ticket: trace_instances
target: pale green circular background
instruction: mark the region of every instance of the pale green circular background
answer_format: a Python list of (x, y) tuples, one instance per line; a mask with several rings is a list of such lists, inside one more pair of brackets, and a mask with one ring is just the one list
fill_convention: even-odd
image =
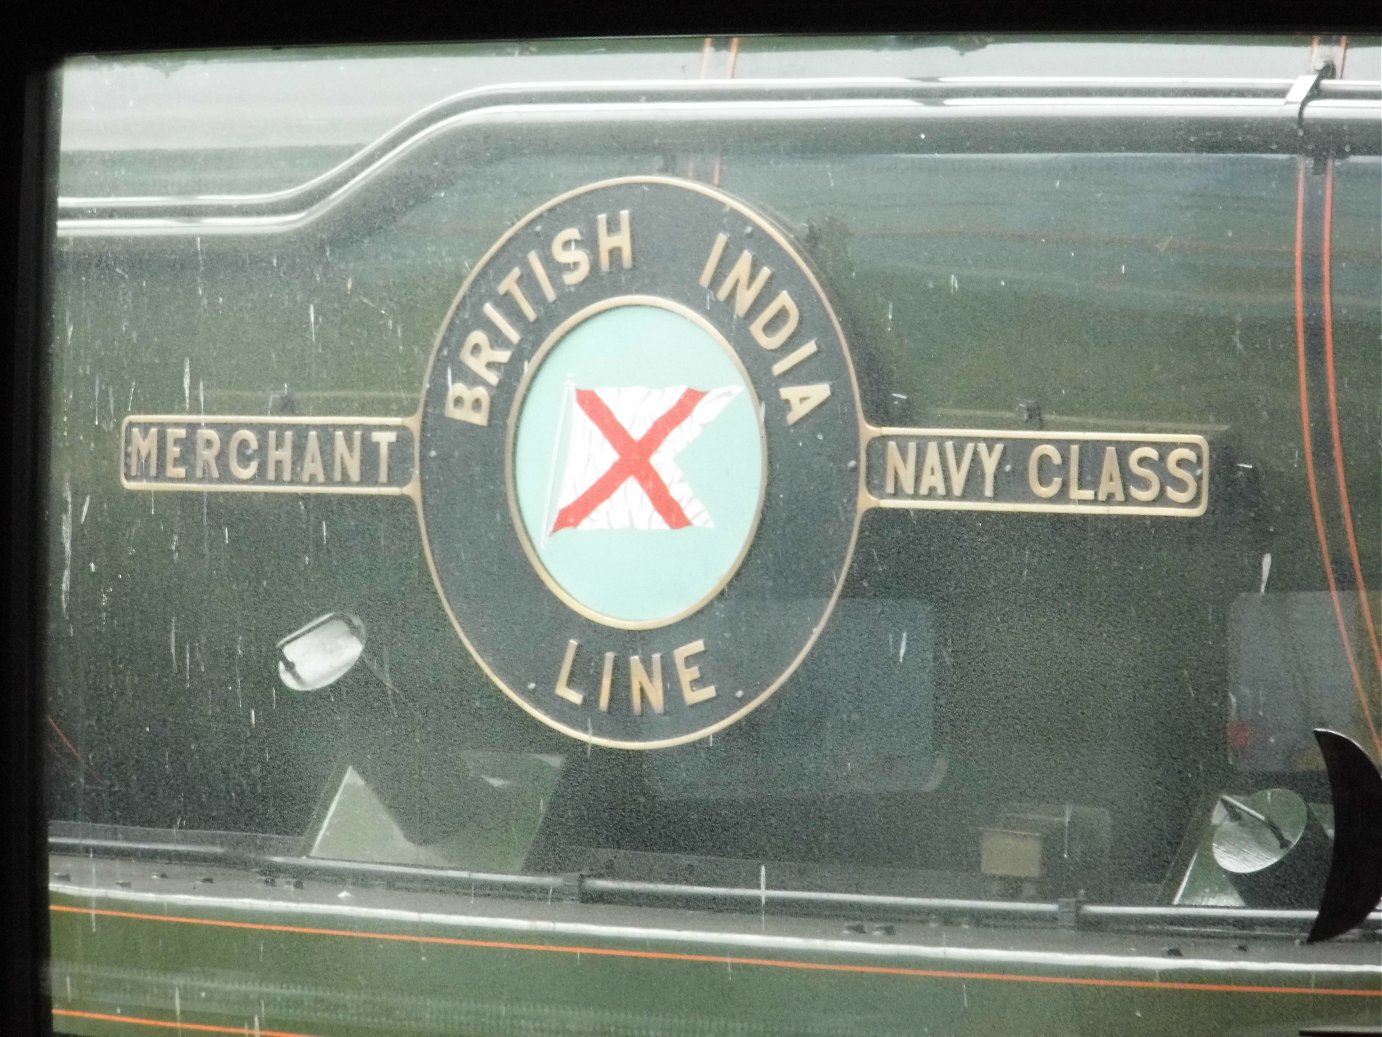
[[(649, 304), (628, 304), (596, 313), (574, 327), (553, 346), (530, 381), (515, 431), (513, 472), (518, 511), (531, 548), (553, 583), (588, 611), (619, 624), (652, 626), (678, 619), (713, 595), (737, 567), (756, 525), (764, 479), (764, 449), (757, 400), (737, 361), (713, 335), (686, 316)], [(675, 460), (688, 484), (710, 514), (712, 528), (583, 530), (567, 529), (548, 535), (556, 515), (575, 403), (573, 390), (630, 387), (662, 388), (684, 386), (705, 391), (731, 385), (743, 389)]]

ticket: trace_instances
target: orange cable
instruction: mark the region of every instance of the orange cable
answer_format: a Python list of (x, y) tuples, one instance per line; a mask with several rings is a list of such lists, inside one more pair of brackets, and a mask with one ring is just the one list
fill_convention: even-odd
[[(736, 36), (731, 39), (726, 79), (732, 79), (734, 75), (740, 38)], [(716, 159), (712, 177), (712, 186), (719, 187), (723, 160), (722, 152)]]
[(1332, 565), (1314, 467), (1306, 368), (1303, 272), (1303, 236), (1306, 176), (1305, 159), (1300, 163), (1294, 261), (1298, 351), (1298, 372), (1304, 453), (1308, 486), (1310, 493), (1318, 541), (1322, 552), (1323, 567), (1346, 656), (1363, 713), (1376, 750), (1382, 754), (1382, 741), (1379, 737), (1357, 667), (1344, 616)]
[(1326, 172), (1324, 223), (1322, 243), (1323, 293), (1323, 309), (1328, 396), (1335, 463), (1340, 501), (1352, 563), (1368, 636), (1377, 668), (1382, 674), (1382, 649), (1379, 645), (1377, 629), (1374, 623), (1358, 547), (1348, 491), (1338, 407), (1332, 317), (1332, 293), (1331, 272), (1334, 165), (1331, 157)]

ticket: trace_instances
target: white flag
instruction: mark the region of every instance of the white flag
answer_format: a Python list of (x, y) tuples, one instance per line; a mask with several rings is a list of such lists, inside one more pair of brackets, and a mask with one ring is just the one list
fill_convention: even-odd
[[(686, 385), (661, 388), (633, 387), (568, 390), (567, 413), (571, 415), (565, 465), (560, 477), (555, 518), (547, 524), (551, 534), (563, 529), (629, 529), (646, 530), (714, 526), (708, 510), (695, 495), (675, 460), (742, 390), (734, 386), (706, 390), (677, 424), (662, 438), (646, 461), (628, 457), (658, 421), (679, 407), (685, 408)], [(627, 449), (622, 454), (586, 407), (608, 422), (610, 415), (619, 427), (612, 433)], [(650, 481), (656, 500), (645, 490), (644, 481)], [(667, 495), (676, 505), (668, 506)], [(620, 472), (610, 474), (617, 464)]]

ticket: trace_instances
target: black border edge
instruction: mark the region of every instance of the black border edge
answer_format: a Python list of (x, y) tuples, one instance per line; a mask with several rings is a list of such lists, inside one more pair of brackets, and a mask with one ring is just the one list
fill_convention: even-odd
[(1048, 0), (1038, 10), (998, 0), (978, 0), (964, 7), (889, 0), (844, 5), (835, 0), (773, 0), (752, 6), (720, 0), (652, 5), (627, 1), (553, 5), (538, 18), (522, 5), (418, 5), (384, 10), (319, 3), (206, 0), (192, 7), (170, 4), (98, 5), (92, 0), (54, 0), (43, 8), (14, 5), (0, 59), (5, 105), (0, 127), (7, 193), (0, 214), (0, 308), (13, 333), (8, 363), (1, 363), (11, 436), (4, 480), (7, 509), (4, 656), (10, 705), (0, 726), (4, 877), (11, 879), (4, 932), (3, 1006), (0, 1033), (51, 1033), (42, 964), (48, 957), (46, 854), (39, 765), (42, 751), (41, 656), (43, 552), (39, 479), (45, 460), (40, 365), (47, 249), (54, 210), (46, 176), (56, 144), (55, 66), (67, 55), (214, 48), (446, 42), (575, 36), (879, 33), (1067, 32), (1186, 33), (1248, 31), (1254, 33), (1379, 32), (1382, 19), (1364, 17), (1353, 0), (1317, 0), (1311, 5), (1264, 6), (1255, 0), (1222, 0), (1213, 4), (1132, 4), (1109, 10), (1067, 0)]
[(56, 152), (57, 122), (53, 77), (49, 61), (33, 55), (6, 75), (8, 99), (3, 140), (12, 195), (3, 211), (1, 235), (6, 243), (0, 270), (0, 303), (11, 316), (12, 342), (4, 372), (9, 439), (5, 480), (8, 533), (4, 538), (6, 575), (4, 624), (6, 691), (2, 784), (4, 871), (10, 879), (5, 931), (3, 1031), (10, 1034), (47, 1034), (51, 1023), (45, 976), (48, 957), (47, 860), (41, 778), (43, 753), (40, 632), (42, 625), (40, 562), (43, 556), (39, 475), (43, 469), (40, 343), (45, 323), (48, 256), (55, 208), (54, 181), (49, 175)]
[(153, 2), (113, 5), (92, 0), (52, 0), (20, 29), (11, 28), (17, 50), (51, 62), (68, 55), (94, 53), (115, 54), (217, 48), (426, 43), (596, 37), (868, 33), (872, 34), (1111, 33), (1197, 34), (1201, 33), (1304, 34), (1339, 32), (1374, 34), (1382, 30), (1382, 18), (1363, 16), (1355, 0), (1315, 0), (1310, 4), (1262, 5), (1259, 0), (1229, 0), (1091, 5), (1083, 0), (1046, 0), (1038, 6), (1013, 4), (1007, 0), (972, 0), (964, 5), (885, 0), (848, 4), (833, 0), (694, 0), (650, 4), (637, 0), (602, 0), (545, 4), (539, 12), (513, 4), (407, 5), (402, 8), (342, 5), (336, 0), (202, 0), (194, 5)]

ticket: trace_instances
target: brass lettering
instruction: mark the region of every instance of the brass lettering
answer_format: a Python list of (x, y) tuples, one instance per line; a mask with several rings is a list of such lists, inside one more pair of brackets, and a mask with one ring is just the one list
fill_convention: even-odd
[(1033, 448), (1028, 460), (1028, 476), (1030, 489), (1037, 496), (1048, 499), (1055, 496), (1060, 490), (1064, 480), (1060, 476), (1056, 476), (1048, 483), (1042, 481), (1040, 477), (1039, 465), (1042, 460), (1047, 460), (1057, 466), (1061, 466), (1062, 460), (1057, 449), (1051, 445), (1042, 443)]
[[(228, 449), (228, 466), (233, 477), (240, 480), (250, 480), (256, 475), (260, 463), (256, 455), (259, 448), (258, 436), (252, 430), (241, 429), (232, 434)], [(249, 463), (240, 461), (240, 448), (248, 445), (250, 456)]]
[(598, 707), (601, 712), (608, 712), (610, 701), (615, 653), (611, 652), (606, 652), (603, 660)]
[(551, 302), (556, 300), (556, 292), (537, 252), (530, 250), (527, 254), (527, 258), (530, 268), (538, 282), (546, 301)]
[(582, 237), (579, 229), (572, 227), (560, 231), (553, 239), (551, 250), (553, 258), (558, 262), (571, 268), (561, 274), (564, 283), (569, 286), (577, 285), (587, 277), (590, 271), (589, 253), (575, 245)]
[(895, 440), (888, 440), (885, 447), (885, 493), (891, 495), (898, 491), (899, 483), (903, 493), (910, 495), (915, 492), (916, 469), (916, 440), (907, 441), (905, 459)]
[(487, 426), (490, 408), (490, 396), (488, 390), (482, 387), (469, 388), (459, 383), (453, 383), (449, 390), (444, 408), (447, 417), (479, 426)]
[(158, 430), (152, 428), (142, 432), (136, 427), (130, 427), (129, 455), (130, 477), (138, 477), (145, 462), (149, 464), (149, 474), (157, 477), (158, 447)]
[(621, 254), (622, 269), (630, 269), (633, 261), (630, 216), (629, 210), (620, 210), (620, 229), (617, 234), (611, 235), (607, 225), (607, 215), (601, 212), (597, 217), (597, 240), (600, 268), (602, 272), (610, 272), (610, 254), (617, 249)]
[(460, 350), (460, 357), (465, 366), (469, 368), (493, 387), (499, 383), (499, 374), (490, 369), (491, 364), (505, 365), (512, 356), (512, 350), (493, 348), (486, 333), (480, 330), (475, 330), (470, 333)]
[[(495, 327), (507, 338), (510, 343), (517, 343), (520, 339), (519, 333), (505, 318), (492, 303), (487, 302), (482, 306), (482, 311)], [(469, 345), (469, 338), (466, 344)]]
[(653, 653), (652, 658), (652, 674), (651, 679), (639, 655), (630, 656), (630, 682), (632, 706), (635, 715), (642, 715), (644, 696), (655, 713), (662, 714), (664, 710), (663, 683), (661, 661), (661, 653)]
[[(1091, 510), (1114, 513), (1135, 502), (1185, 510), (1205, 501), (1208, 461), (1205, 448), (1192, 436), (1165, 446), (1141, 443), (1131, 434), (1086, 435), (1056, 432), (1040, 434), (1044, 439), (1028, 440), (1019, 433), (1010, 438), (969, 439), (965, 430), (873, 430), (876, 438), (868, 447), (868, 489), (881, 500), (870, 502), (893, 507), (993, 507), (980, 501), (1001, 499), (1005, 510), (1071, 510), (1098, 502)], [(1016, 460), (1005, 450), (1016, 441)], [(1016, 470), (1025, 467), (1026, 485)]]
[(935, 440), (931, 440), (927, 442), (922, 465), (922, 472), (918, 483), (917, 492), (919, 496), (927, 496), (933, 492), (944, 498), (946, 493), (938, 446)]
[[(784, 290), (767, 306), (760, 313), (750, 326), (750, 332), (762, 349), (776, 350), (785, 342), (796, 329), (799, 322), (799, 311), (788, 292)], [(783, 319), (777, 328), (769, 333), (768, 325), (781, 315)]]
[(747, 250), (743, 250), (740, 257), (726, 275), (716, 294), (721, 301), (726, 301), (732, 290), (735, 294), (734, 308), (737, 315), (741, 317), (745, 316), (771, 275), (771, 270), (765, 266), (761, 267), (755, 278), (752, 273), (753, 255)]
[(516, 304), (529, 322), (535, 321), (537, 317), (536, 312), (518, 284), (521, 274), (520, 268), (514, 267), (498, 285), (499, 292), (509, 296)]
[(1069, 499), (1077, 501), (1089, 501), (1094, 499), (1095, 491), (1091, 489), (1085, 489), (1079, 486), (1080, 474), (1080, 448), (1078, 443), (1072, 443), (1070, 447), (1069, 462), (1070, 480), (1069, 485)]
[(774, 376), (780, 376), (799, 364), (817, 352), (816, 340), (812, 339), (773, 364), (771, 370)]
[(1128, 466), (1131, 474), (1145, 480), (1145, 485), (1129, 483), (1127, 487), (1128, 494), (1135, 500), (1142, 502), (1152, 502), (1160, 494), (1161, 486), (1160, 478), (1154, 470), (1144, 465), (1144, 461), (1159, 461), (1159, 452), (1154, 448), (1144, 446), (1132, 450), (1128, 458)]
[(978, 447), (980, 461), (984, 478), (984, 488), (983, 493), (986, 498), (993, 498), (995, 494), (994, 485), (997, 468), (1006, 444), (1000, 443), (994, 445), (991, 455), (989, 451), (989, 444), (979, 442)]
[(314, 482), (321, 483), (325, 482), (325, 472), (317, 429), (308, 430), (303, 463), (300, 478), (304, 484)]
[(1115, 500), (1122, 503), (1125, 499), (1125, 495), (1121, 471), (1116, 448), (1109, 446), (1105, 448), (1101, 475), (1098, 490), (1098, 501)]
[[(292, 453), (293, 431), (282, 432), (282, 443), (279, 442), (279, 433), (275, 430), (270, 430), (268, 436), (268, 480), (274, 481), (280, 478), (284, 481), (290, 481), (292, 477)], [(275, 473), (281, 470), (281, 476)]]
[(1174, 489), (1169, 481), (1165, 488), (1165, 495), (1172, 501), (1182, 504), (1188, 503), (1194, 499), (1198, 492), (1198, 483), (1194, 473), (1184, 466), (1198, 461), (1197, 453), (1189, 448), (1177, 447), (1168, 454), (1166, 464), (1171, 479), (1184, 484), (1184, 489)]
[(788, 405), (787, 423), (790, 427), (813, 410), (831, 395), (831, 387), (829, 383), (818, 383), (816, 384), (784, 387), (779, 389), (779, 395)]
[(348, 449), (344, 431), (337, 430), (334, 435), (333, 464), (333, 480), (338, 483), (343, 481), (343, 474), (347, 475), (351, 483), (359, 483), (361, 479), (361, 467), (362, 433), (358, 430), (351, 432), (353, 443)]
[(557, 696), (575, 705), (579, 705), (583, 702), (584, 696), (581, 692), (572, 689), (569, 685), (572, 667), (578, 646), (578, 641), (569, 639), (554, 691)]
[(972, 461), (975, 445), (972, 441), (966, 443), (958, 465), (955, 454), (955, 442), (948, 440), (944, 443), (947, 468), (950, 478), (950, 495), (955, 496), (962, 496), (966, 487), (968, 474)]
[(702, 287), (709, 288), (713, 275), (718, 266), (724, 251), (728, 238), (725, 233), (720, 232), (716, 238), (699, 279), (699, 283)]
[(694, 681), (700, 677), (700, 667), (688, 664), (687, 660), (692, 656), (704, 652), (706, 647), (703, 638), (675, 649), (673, 655), (683, 699), (687, 705), (699, 704), (715, 697), (717, 691), (712, 684), (698, 689), (694, 687)]
[(165, 428), (165, 473), (167, 477), (180, 479), (186, 477), (186, 470), (180, 462), (181, 444), (186, 437), (186, 429), (174, 428)]
[(213, 429), (197, 429), (194, 475), (197, 479), (203, 478), (205, 471), (209, 470), (211, 479), (219, 479), (219, 472), (217, 457), (221, 447), (220, 435)]
[(392, 446), (398, 438), (398, 432), (390, 430), (391, 431), (371, 431), (370, 440), (378, 446), (378, 460), (379, 472), (377, 481), (382, 484), (387, 483), (388, 479), (390, 452)]

